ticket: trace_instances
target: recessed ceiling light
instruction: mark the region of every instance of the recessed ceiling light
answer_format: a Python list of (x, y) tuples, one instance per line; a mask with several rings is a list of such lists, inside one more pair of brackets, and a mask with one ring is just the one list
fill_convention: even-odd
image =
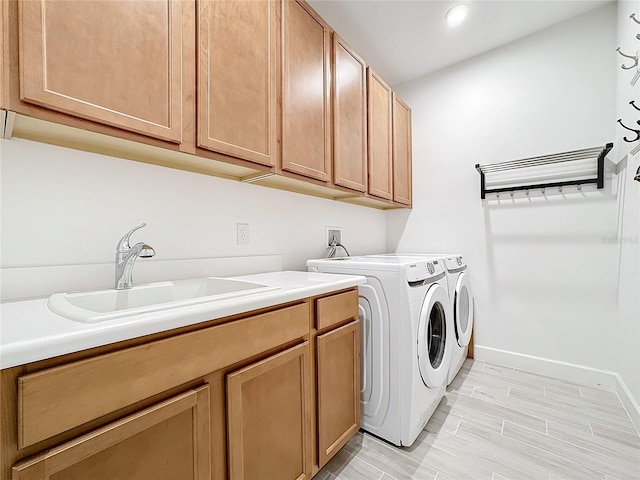
[(453, 7), (446, 13), (445, 17), (449, 26), (456, 26), (461, 24), (467, 16), (468, 10), (467, 5), (461, 4)]

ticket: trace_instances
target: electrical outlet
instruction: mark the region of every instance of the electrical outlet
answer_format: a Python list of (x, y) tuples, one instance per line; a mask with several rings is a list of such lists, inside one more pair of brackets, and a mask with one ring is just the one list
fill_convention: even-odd
[(342, 233), (341, 227), (326, 227), (326, 234), (325, 243), (327, 247), (330, 247), (335, 238), (336, 244), (341, 244), (341, 231)]
[(237, 245), (249, 245), (249, 224), (243, 223), (237, 223)]

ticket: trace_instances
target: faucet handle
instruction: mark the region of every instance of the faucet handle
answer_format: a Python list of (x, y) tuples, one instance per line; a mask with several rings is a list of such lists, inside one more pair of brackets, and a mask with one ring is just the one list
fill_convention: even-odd
[(129, 239), (132, 234), (133, 233), (137, 230), (141, 229), (142, 227), (146, 226), (146, 222), (141, 224), (135, 227), (125, 234), (120, 240), (117, 245), (117, 252), (121, 252), (122, 251), (127, 250), (130, 248)]

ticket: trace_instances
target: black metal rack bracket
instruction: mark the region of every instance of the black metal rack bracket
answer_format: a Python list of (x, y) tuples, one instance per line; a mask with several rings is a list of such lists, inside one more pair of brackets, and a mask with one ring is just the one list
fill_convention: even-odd
[[(487, 194), (519, 191), (569, 186), (581, 186), (585, 184), (595, 184), (598, 189), (604, 188), (604, 167), (605, 157), (613, 147), (613, 143), (609, 143), (602, 147), (597, 147), (523, 159), (484, 165), (476, 164), (475, 169), (480, 173), (480, 193), (481, 199), (485, 199)], [(597, 174), (595, 178), (581, 179), (522, 185), (515, 185), (507, 187), (492, 188), (486, 189), (486, 174), (502, 171), (544, 165), (550, 165), (565, 162), (595, 158), (597, 155)]]

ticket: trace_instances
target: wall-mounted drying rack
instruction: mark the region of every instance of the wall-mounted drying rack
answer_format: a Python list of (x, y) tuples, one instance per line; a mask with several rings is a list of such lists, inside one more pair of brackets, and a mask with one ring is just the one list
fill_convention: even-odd
[(604, 188), (604, 161), (607, 154), (614, 146), (611, 142), (602, 147), (596, 147), (498, 163), (474, 166), (480, 175), (481, 199), (485, 199), (486, 194), (499, 194), (505, 192), (525, 191), (568, 186), (577, 186), (580, 190), (584, 184), (596, 184), (598, 189)]

